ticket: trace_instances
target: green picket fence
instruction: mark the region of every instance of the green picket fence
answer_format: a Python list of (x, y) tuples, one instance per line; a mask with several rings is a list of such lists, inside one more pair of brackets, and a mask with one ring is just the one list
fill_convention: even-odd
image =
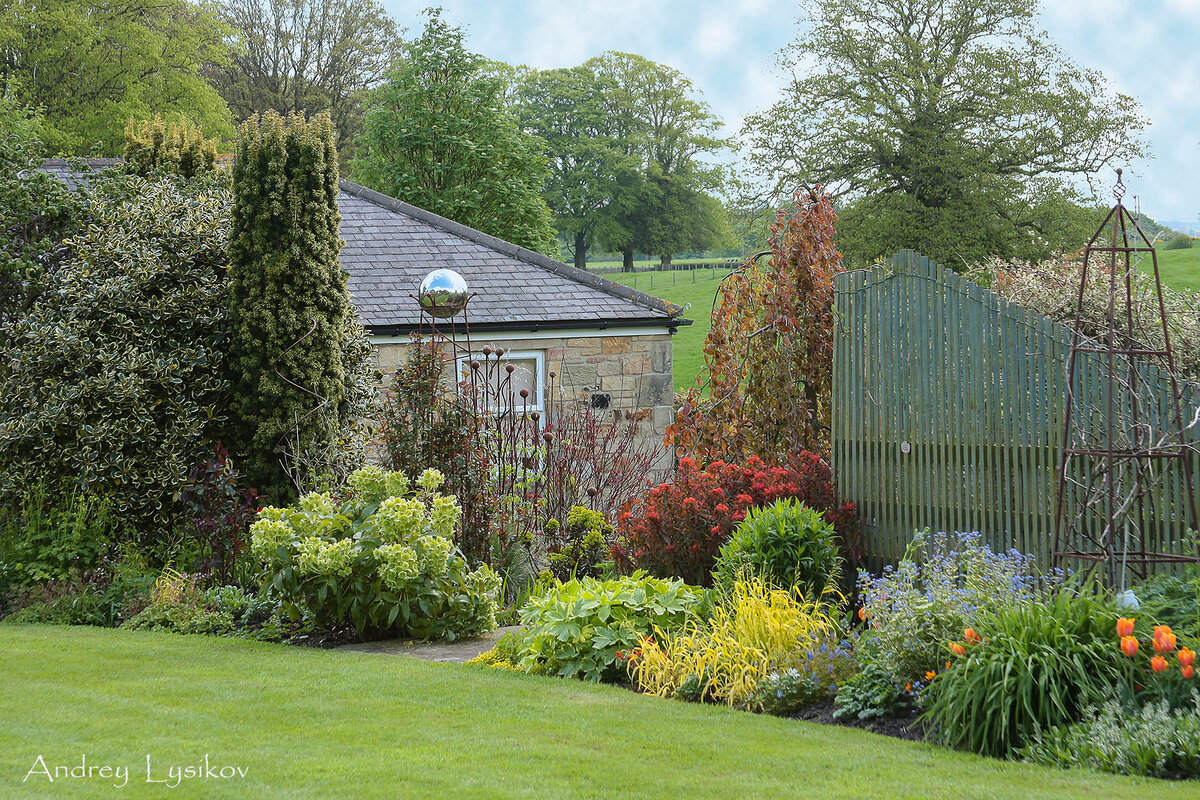
[[(992, 547), (1035, 554), (1044, 565), (1052, 561), (1058, 481), (1057, 476), (1066, 407), (1066, 358), (1071, 346), (1071, 332), (1048, 317), (1010, 302), (910, 250), (895, 255), (891, 267), (840, 273), (835, 280), (836, 330), (834, 364), (832, 455), (841, 497), (855, 502), (866, 523), (866, 548), (871, 569), (898, 560), (917, 529), (981, 532)], [(1186, 535), (1182, 470), (1176, 466), (1159, 484), (1146, 505), (1142, 522), (1147, 549), (1181, 553)], [(1103, 359), (1085, 354), (1078, 360), (1074, 392), (1085, 411), (1075, 413), (1081, 437), (1097, 434), (1092, 409), (1103, 407), (1106, 375)], [(1149, 365), (1140, 371), (1144, 396), (1139, 406), (1152, 426), (1168, 423), (1169, 384)], [(1067, 519), (1086, 512), (1081, 491), (1067, 492)], [(1200, 401), (1200, 385), (1183, 386), (1184, 413), (1193, 412)], [(1200, 485), (1200, 459), (1194, 451), (1191, 473)], [(1073, 473), (1080, 478), (1090, 465), (1076, 458)], [(1200, 445), (1200, 430), (1191, 429), (1186, 438)]]

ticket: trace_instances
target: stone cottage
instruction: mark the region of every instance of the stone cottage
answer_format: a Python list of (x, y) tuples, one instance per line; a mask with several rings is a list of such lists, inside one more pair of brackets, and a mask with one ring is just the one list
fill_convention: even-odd
[[(556, 372), (552, 389), (568, 400), (589, 399), (593, 407), (650, 411), (641, 433), (660, 438), (673, 418), (672, 333), (692, 321), (681, 318), (682, 308), (502, 240), (346, 180), (340, 181), (341, 234), (345, 244), (340, 256), (354, 304), (378, 354), (380, 367), (387, 373), (402, 361), (411, 336), (431, 321), (422, 317), (416, 296), (423, 277), (439, 267), (458, 271), (474, 294), (465, 313), (454, 321), (458, 333), (469, 323), (472, 349), (504, 347), (505, 358), (518, 364), (537, 407), (546, 404), (550, 371)], [(72, 186), (83, 178), (68, 160), (47, 159), (42, 168)], [(93, 169), (114, 166), (118, 159), (94, 159), (87, 162)]]
[[(590, 398), (594, 407), (651, 411), (642, 433), (660, 438), (673, 418), (672, 333), (692, 321), (681, 318), (682, 308), (347, 181), (340, 181), (341, 235), (345, 242), (341, 257), (356, 308), (378, 352), (381, 370), (390, 371), (403, 359), (412, 333), (429, 328), (432, 318), (422, 315), (416, 297), (423, 276), (437, 268), (449, 268), (462, 275), (473, 295), (464, 314), (453, 321), (453, 330), (460, 338), (469, 324), (472, 350), (501, 347), (523, 370), (537, 408), (545, 403), (550, 371), (555, 373), (553, 389), (569, 400)], [(440, 321), (438, 330), (449, 333), (452, 324)]]

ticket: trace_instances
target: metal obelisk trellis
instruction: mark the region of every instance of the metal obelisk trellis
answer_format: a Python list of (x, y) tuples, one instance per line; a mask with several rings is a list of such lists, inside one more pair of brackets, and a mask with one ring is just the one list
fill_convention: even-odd
[[(1184, 429), (1196, 421), (1183, 416), (1181, 390), (1176, 374), (1155, 250), (1122, 202), (1125, 189), (1118, 169), (1114, 206), (1085, 249), (1072, 340), (1066, 366), (1066, 412), (1059, 469), (1054, 554), (1057, 563), (1079, 560), (1101, 565), (1110, 585), (1124, 588), (1128, 572), (1144, 578), (1151, 563), (1200, 561), (1198, 552), (1164, 552), (1160, 544), (1173, 538), (1161, 534), (1165, 527), (1197, 529), (1197, 508)], [(1134, 275), (1143, 256), (1149, 256), (1154, 282), (1153, 311), (1158, 321), (1139, 319), (1147, 305), (1135, 303)], [(1103, 281), (1104, 323), (1088, 327), (1084, 311), (1090, 281)], [(1156, 325), (1161, 327), (1161, 346), (1138, 333)], [(1160, 491), (1168, 482), (1179, 491)]]

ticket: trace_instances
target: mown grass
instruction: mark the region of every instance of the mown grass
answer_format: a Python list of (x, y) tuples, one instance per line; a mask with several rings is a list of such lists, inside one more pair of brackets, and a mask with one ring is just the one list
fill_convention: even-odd
[[(713, 798), (1051, 798), (1195, 798), (1196, 784), (1174, 784), (997, 761), (857, 731), (653, 698), (614, 688), (399, 657), (302, 649), (237, 640), (114, 630), (0, 624), (0, 798), (179, 797), (234, 798)], [(183, 782), (176, 790), (145, 782), (147, 754), (156, 769), (202, 761), (245, 768), (245, 779)], [(130, 766), (130, 783), (118, 791), (108, 779), (60, 779), (51, 785), (41, 773), (24, 780), (40, 754), (48, 765), (78, 765), (84, 753), (89, 764)]]
[[(1160, 276), (1164, 284), (1178, 291), (1200, 291), (1200, 241), (1193, 247), (1188, 249), (1174, 250), (1157, 249), (1157, 254)], [(1148, 265), (1143, 261), (1143, 269), (1149, 269)]]

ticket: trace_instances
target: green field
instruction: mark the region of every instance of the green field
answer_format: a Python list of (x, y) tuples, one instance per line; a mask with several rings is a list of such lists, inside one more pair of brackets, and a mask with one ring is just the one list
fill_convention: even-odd
[[(602, 272), (619, 272), (622, 267), (622, 261), (617, 260), (613, 261), (588, 261), (586, 267), (589, 271)], [(725, 259), (719, 258), (679, 258), (672, 261), (673, 265), (700, 264), (710, 265), (714, 262), (729, 261), (733, 263), (740, 263), (740, 258)], [(634, 268), (639, 270), (656, 269), (662, 264), (659, 258), (645, 260), (637, 260), (633, 262)], [(570, 261), (566, 263), (574, 263)]]
[[(683, 316), (694, 321), (693, 325), (680, 328), (674, 340), (674, 375), (677, 392), (692, 386), (704, 363), (702, 347), (710, 326), (710, 316), (713, 300), (721, 279), (728, 272), (722, 270), (702, 269), (625, 273), (617, 271), (599, 273), (608, 278), (677, 304), (691, 306)], [(1200, 246), (1184, 250), (1158, 250), (1158, 257), (1160, 273), (1164, 284), (1178, 291), (1200, 291)]]
[(1157, 253), (1160, 275), (1164, 284), (1178, 291), (1190, 290), (1195, 291), (1200, 291), (1200, 242), (1194, 248), (1178, 250), (1165, 250), (1159, 249)]
[[(270, 645), (241, 640), (105, 629), (0, 624), (0, 798), (30, 798), (400, 798), (913, 798), (1063, 799), (1076, 798), (1195, 798), (1196, 783), (1141, 780), (998, 761), (863, 732), (645, 696), (617, 688), (402, 657)], [(78, 767), (85, 755), (88, 767), (125, 767), (129, 782), (118, 790), (116, 777), (59, 778), (52, 784), (36, 765)], [(202, 764), (207, 755), (210, 767), (244, 769), (245, 777), (182, 780), (176, 788), (151, 780), (171, 780), (169, 766)]]
[(710, 316), (714, 297), (721, 280), (729, 271), (724, 270), (700, 269), (659, 272), (624, 273), (620, 272), (602, 273), (605, 277), (668, 301), (685, 306), (692, 305), (682, 316), (693, 321), (692, 325), (679, 328), (673, 345), (674, 377), (677, 391), (683, 391), (694, 383), (704, 364), (702, 347), (710, 327)]

